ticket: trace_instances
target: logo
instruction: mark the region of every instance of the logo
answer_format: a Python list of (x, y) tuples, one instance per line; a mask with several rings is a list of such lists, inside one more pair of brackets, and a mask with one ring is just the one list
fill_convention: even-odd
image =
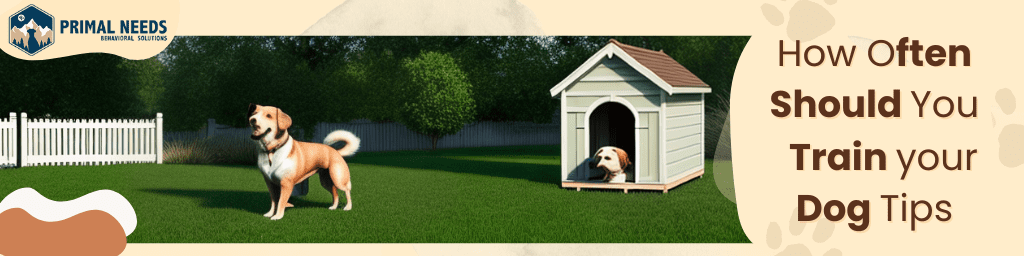
[(9, 23), (10, 30), (8, 42), (31, 56), (48, 47), (55, 42), (53, 27), (55, 20), (53, 16), (34, 5), (30, 5), (10, 16)]

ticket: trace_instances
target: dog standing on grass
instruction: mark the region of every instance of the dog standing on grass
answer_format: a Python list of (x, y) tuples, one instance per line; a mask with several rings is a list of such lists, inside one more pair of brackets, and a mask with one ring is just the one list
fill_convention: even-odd
[[(343, 157), (352, 155), (359, 149), (360, 139), (348, 131), (340, 130), (329, 133), (323, 144), (296, 141), (289, 135), (287, 129), (293, 124), (290, 116), (275, 107), (250, 104), (248, 112), (250, 126), (253, 130), (251, 138), (259, 142), (261, 147), (258, 157), (258, 165), (262, 173), (271, 197), (271, 209), (264, 216), (276, 220), (283, 218), (285, 208), (294, 206), (288, 202), (295, 185), (305, 180), (314, 174), (319, 172), (321, 185), (333, 194), (333, 203), (329, 210), (337, 209), (339, 201), (338, 189), (344, 191), (347, 202), (343, 209), (348, 212), (352, 207), (351, 190), (352, 186), (349, 168)], [(328, 145), (344, 140), (347, 144), (337, 151)]]

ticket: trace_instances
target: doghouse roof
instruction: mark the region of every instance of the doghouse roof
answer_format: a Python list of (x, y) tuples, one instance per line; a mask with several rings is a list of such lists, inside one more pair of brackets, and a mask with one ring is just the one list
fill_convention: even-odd
[(600, 63), (601, 57), (611, 58), (617, 56), (669, 94), (678, 93), (703, 93), (710, 92), (710, 87), (691, 72), (662, 51), (655, 51), (621, 43), (615, 39), (611, 39), (608, 44), (592, 56), (572, 73), (549, 91), (554, 98), (559, 92), (576, 82), (591, 69)]

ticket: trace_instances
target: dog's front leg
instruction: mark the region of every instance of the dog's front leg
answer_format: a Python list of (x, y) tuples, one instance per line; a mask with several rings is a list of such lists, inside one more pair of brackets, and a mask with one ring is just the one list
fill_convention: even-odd
[(275, 215), (271, 216), (271, 220), (278, 220), (282, 218), (284, 214), (285, 207), (279, 207), (282, 206), (288, 205), (288, 199), (290, 198), (293, 188), (294, 184), (290, 181), (286, 180), (282, 180), (278, 197), (277, 205)]
[(272, 181), (265, 177), (265, 180), (269, 193), (271, 205), (270, 210), (263, 216), (268, 217), (273, 216), (277, 209), (277, 201), (280, 195), (280, 186), (272, 182)]

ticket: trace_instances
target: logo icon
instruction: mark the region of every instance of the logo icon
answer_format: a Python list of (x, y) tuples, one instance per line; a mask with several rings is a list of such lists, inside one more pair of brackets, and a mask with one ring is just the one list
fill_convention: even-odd
[(10, 16), (9, 23), (10, 30), (8, 42), (31, 56), (48, 47), (55, 42), (53, 27), (55, 20), (53, 16), (34, 5), (30, 5)]

